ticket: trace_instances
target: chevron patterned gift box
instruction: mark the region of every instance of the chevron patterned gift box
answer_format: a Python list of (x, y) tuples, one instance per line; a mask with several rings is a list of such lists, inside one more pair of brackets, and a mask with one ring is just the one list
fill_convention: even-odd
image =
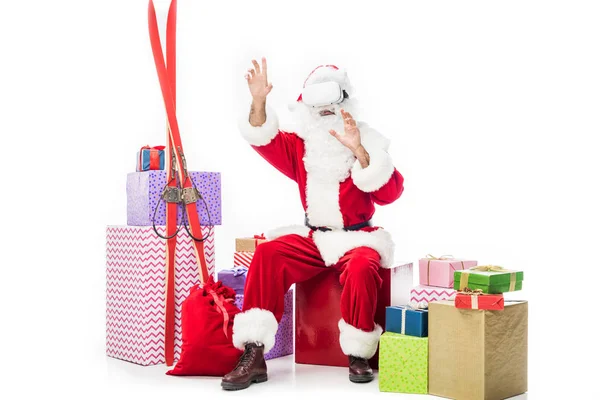
[(412, 288), (410, 294), (410, 301), (419, 303), (424, 302), (428, 303), (434, 301), (438, 301), (445, 300), (454, 299), (456, 293), (455, 289), (436, 287), (421, 285)]
[[(106, 277), (107, 281), (106, 310), (106, 355), (142, 365), (152, 365), (164, 363), (164, 336), (165, 308), (164, 300), (165, 280), (165, 241), (157, 237), (152, 227), (142, 226), (108, 226), (106, 232)], [(175, 289), (176, 302), (175, 309), (176, 327), (175, 346), (175, 360), (178, 360), (181, 350), (181, 304), (189, 293), (191, 287), (199, 283), (198, 269), (192, 241), (183, 230), (178, 233), (175, 278), (176, 282)], [(215, 274), (214, 228), (205, 243), (205, 255), (210, 274)], [(202, 228), (203, 235), (208, 234), (208, 228)], [(159, 232), (164, 235), (164, 227), (159, 227)]]

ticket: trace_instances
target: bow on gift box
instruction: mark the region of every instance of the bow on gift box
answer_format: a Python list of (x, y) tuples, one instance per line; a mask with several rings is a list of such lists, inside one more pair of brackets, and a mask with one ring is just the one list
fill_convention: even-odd
[(483, 291), (480, 289), (476, 289), (474, 290), (467, 287), (466, 287), (461, 290), (461, 291), (457, 292), (457, 294), (461, 294), (468, 295), (471, 297), (471, 309), (479, 309), (478, 300), (478, 296), (483, 295)]
[(144, 167), (143, 160), (143, 150), (150, 150), (149, 155), (149, 170), (160, 170), (160, 151), (164, 150), (166, 146), (155, 146), (151, 147), (147, 145), (141, 148), (139, 152), (139, 170), (142, 171), (144, 170), (143, 165)]
[(266, 240), (266, 236), (265, 238), (264, 233), (259, 234), (261, 235), (255, 235), (254, 234), (253, 239), (255, 239), (255, 249), (257, 245), (258, 246), (259, 243), (257, 242), (260, 240)]
[(247, 276), (248, 268), (244, 266), (238, 266), (232, 269), (234, 278), (235, 277), (242, 276)]
[(500, 266), (490, 265), (482, 265), (473, 267), (468, 270), (462, 272), (459, 286), (461, 291), (468, 289), (468, 283), (470, 271), (494, 272), (505, 273), (510, 273), (510, 281), (509, 292), (515, 291), (516, 285), (516, 271), (506, 269)]
[[(439, 257), (436, 257), (430, 254), (427, 254), (426, 259), (428, 260), (427, 265), (427, 281), (426, 285), (430, 285), (430, 264), (432, 260), (455, 260), (454, 256), (450, 255), (443, 255)], [(461, 265), (461, 269), (464, 270), (464, 262), (460, 261)]]

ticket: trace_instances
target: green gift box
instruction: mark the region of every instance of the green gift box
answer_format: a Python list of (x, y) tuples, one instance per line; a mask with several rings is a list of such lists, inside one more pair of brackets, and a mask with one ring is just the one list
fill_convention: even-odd
[(391, 332), (386, 332), (380, 337), (379, 360), (379, 391), (386, 392), (424, 394), (428, 394), (428, 338), (409, 336)]
[(497, 294), (515, 291), (522, 289), (523, 271), (518, 271), (508, 270), (498, 266), (479, 266), (466, 270), (454, 271), (454, 289), (458, 291), (467, 287), (474, 290), (481, 289), (483, 293), (490, 294)]

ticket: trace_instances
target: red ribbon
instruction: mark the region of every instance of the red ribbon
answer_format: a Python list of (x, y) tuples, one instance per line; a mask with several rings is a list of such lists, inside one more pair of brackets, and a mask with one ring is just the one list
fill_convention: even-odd
[(257, 245), (258, 246), (259, 243), (257, 242), (260, 240), (266, 240), (266, 236), (265, 238), (264, 233), (259, 234), (261, 235), (254, 235), (253, 237), (255, 240), (255, 249)]
[(226, 337), (228, 337), (227, 329), (229, 320), (229, 315), (227, 311), (224, 306), (224, 301), (232, 302), (234, 299), (224, 299), (223, 295), (219, 295), (213, 290), (208, 291), (213, 297), (216, 306), (218, 311), (223, 315), (223, 331)]
[(149, 170), (160, 170), (160, 151), (163, 151), (165, 148), (165, 146), (155, 146), (151, 147), (148, 145), (141, 147), (139, 154), (140, 159), (139, 160), (140, 170), (142, 170), (143, 164), (143, 150), (150, 150), (150, 163)]

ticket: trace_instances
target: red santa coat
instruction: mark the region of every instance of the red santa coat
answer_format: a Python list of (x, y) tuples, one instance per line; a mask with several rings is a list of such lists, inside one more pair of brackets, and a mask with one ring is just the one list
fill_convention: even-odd
[[(394, 244), (390, 234), (380, 227), (367, 227), (357, 231), (345, 231), (341, 228), (371, 220), (375, 211), (375, 204), (382, 205), (391, 203), (400, 197), (403, 191), (403, 177), (395, 168), (387, 152), (389, 141), (366, 124), (358, 122), (361, 135), (361, 141), (370, 156), (370, 164), (364, 169), (350, 151), (329, 134), (316, 134), (290, 133), (280, 130), (277, 117), (273, 110), (267, 107), (267, 120), (261, 127), (252, 127), (246, 118), (240, 124), (240, 131), (245, 138), (260, 155), (278, 170), (298, 184), (302, 204), (311, 225), (333, 228), (328, 232), (317, 231), (312, 233), (312, 237), (326, 265), (334, 265), (348, 250), (364, 246), (374, 249), (380, 254), (382, 267), (389, 268), (393, 265)], [(302, 225), (279, 228), (267, 234), (270, 239), (288, 234), (311, 235), (310, 229)]]

